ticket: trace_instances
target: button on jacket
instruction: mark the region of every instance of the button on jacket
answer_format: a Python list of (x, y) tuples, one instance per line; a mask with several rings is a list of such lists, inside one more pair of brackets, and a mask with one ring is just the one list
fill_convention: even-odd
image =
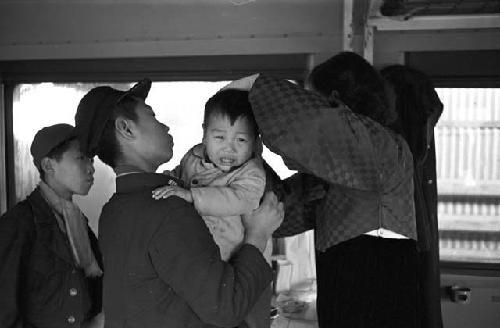
[[(101, 312), (101, 296), (102, 278), (85, 278), (83, 271), (75, 266), (68, 239), (60, 229), (51, 209), (37, 188), (23, 201), (19, 203), (0, 218), (0, 327), (34, 327), (39, 328), (80, 327), (82, 322)], [(89, 236), (94, 254), (100, 263), (100, 253), (97, 246), (97, 239), (89, 228)]]
[(272, 279), (272, 270), (256, 247), (246, 244), (227, 262), (221, 260), (219, 250), (203, 220), (192, 205), (177, 197), (157, 200), (152, 199), (152, 189), (168, 184), (173, 179), (165, 174), (145, 173), (133, 173), (116, 178), (116, 192), (104, 207), (99, 221), (99, 240), (104, 260), (104, 297), (103, 302), (106, 319), (106, 327), (149, 327), (234, 327), (239, 325)]

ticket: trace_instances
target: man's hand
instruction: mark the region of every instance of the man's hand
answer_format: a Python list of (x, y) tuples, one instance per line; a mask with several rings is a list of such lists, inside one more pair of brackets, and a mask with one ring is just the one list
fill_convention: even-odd
[(265, 249), (267, 242), (271, 237), (273, 232), (281, 225), (284, 217), (284, 211), (283, 204), (279, 202), (276, 196), (273, 192), (270, 191), (265, 193), (264, 198), (260, 206), (251, 213), (243, 216), (243, 223), (245, 227), (245, 238), (244, 242), (253, 245), (262, 251)]
[(171, 186), (167, 185), (156, 189), (152, 191), (152, 197), (157, 200), (163, 198), (167, 198), (171, 196), (177, 196), (184, 199), (185, 200), (190, 203), (194, 202), (193, 201), (192, 194), (190, 190), (187, 190), (178, 186)]
[(237, 89), (246, 91), (250, 91), (255, 81), (259, 76), (259, 74), (253, 74), (255, 75), (248, 76), (231, 82), (222, 88), (221, 90), (232, 89)]

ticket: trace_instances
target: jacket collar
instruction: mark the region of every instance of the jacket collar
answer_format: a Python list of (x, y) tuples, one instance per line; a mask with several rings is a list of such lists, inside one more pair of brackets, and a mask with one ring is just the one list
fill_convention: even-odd
[(205, 168), (211, 168), (209, 169), (217, 168), (209, 158), (207, 153), (206, 152), (206, 148), (204, 144), (201, 143), (195, 146), (194, 145), (192, 152), (194, 156), (199, 158), (199, 159)]
[[(199, 158), (205, 168), (214, 169), (214, 168), (222, 172), (213, 162), (211, 162), (206, 152), (206, 148), (204, 144), (200, 142), (200, 144), (195, 145), (192, 150), (193, 155)], [(232, 167), (228, 172), (232, 172), (238, 169), (242, 166), (244, 165), (244, 163), (240, 165)], [(256, 158), (255, 154), (250, 158)]]
[(206, 153), (206, 149), (204, 145), (205, 144), (200, 143), (193, 147), (193, 154), (198, 157), (202, 159), (203, 159), (207, 158)]
[(37, 233), (37, 239), (57, 256), (59, 257), (73, 266), (75, 266), (68, 239), (58, 226), (54, 213), (52, 209), (43, 197), (39, 188), (38, 187), (26, 198), (31, 207), (33, 213), (35, 226)]
[(166, 185), (177, 185), (182, 186), (182, 182), (180, 180), (173, 177), (165, 174), (155, 173), (133, 173), (125, 175), (116, 178), (116, 193), (126, 193), (142, 191), (149, 191), (155, 188)]

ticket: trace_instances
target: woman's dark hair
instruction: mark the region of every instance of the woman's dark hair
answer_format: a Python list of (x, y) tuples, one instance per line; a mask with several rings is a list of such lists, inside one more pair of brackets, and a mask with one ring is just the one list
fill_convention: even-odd
[(228, 117), (232, 125), (238, 118), (243, 117), (247, 119), (250, 124), (256, 138), (258, 135), (258, 128), (249, 100), (248, 101), (249, 92), (235, 89), (226, 89), (218, 92), (206, 102), (205, 107), (204, 119), (203, 123), (206, 128), (210, 117), (217, 114)]
[(383, 79), (371, 64), (362, 57), (353, 52), (341, 52), (314, 68), (310, 75), (309, 79), (312, 87), (326, 97), (330, 97), (335, 92), (339, 99), (344, 103), (355, 113), (364, 115), (385, 126), (390, 127), (392, 123), (397, 119), (397, 114), (389, 104)]
[[(53, 159), (57, 161), (60, 161), (63, 155), (70, 147), (72, 142), (78, 139), (75, 135), (59, 144), (55, 147), (49, 151), (49, 152), (45, 157)], [(37, 166), (40, 175), (40, 179), (45, 182), (45, 173), (42, 168)]]
[(113, 110), (113, 114), (106, 123), (101, 137), (98, 144), (97, 155), (100, 160), (111, 167), (115, 169), (116, 161), (121, 155), (121, 150), (116, 137), (115, 130), (115, 120), (120, 116), (136, 122), (138, 117), (135, 109), (140, 100), (131, 96), (126, 96), (118, 102)]
[(424, 133), (428, 119), (431, 115), (435, 115), (436, 122), (439, 117), (443, 109), (443, 105), (438, 96), (431, 81), (425, 73), (403, 65), (391, 65), (381, 70), (381, 74), (391, 86), (395, 94), (396, 99), (395, 104), (395, 108), (398, 113), (398, 121), (394, 126), (394, 130), (404, 136), (412, 151), (415, 157), (423, 152), (426, 145)]

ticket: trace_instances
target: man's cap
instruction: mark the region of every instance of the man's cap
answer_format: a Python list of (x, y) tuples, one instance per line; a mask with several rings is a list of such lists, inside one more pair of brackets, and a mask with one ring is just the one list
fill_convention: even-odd
[(87, 156), (92, 157), (96, 155), (99, 142), (107, 122), (111, 118), (114, 109), (118, 102), (126, 96), (133, 96), (145, 100), (149, 92), (152, 83), (150, 79), (144, 79), (136, 83), (129, 91), (121, 91), (108, 86), (100, 86), (92, 89), (80, 100), (75, 117), (75, 124), (78, 137), (80, 141), (81, 149)]
[(66, 124), (61, 123), (50, 126), (45, 127), (39, 130), (35, 135), (31, 145), (30, 150), (35, 165), (39, 168), (41, 163), (42, 159), (47, 156), (50, 152), (52, 150), (66, 141), (76, 136), (75, 129), (72, 125)]

